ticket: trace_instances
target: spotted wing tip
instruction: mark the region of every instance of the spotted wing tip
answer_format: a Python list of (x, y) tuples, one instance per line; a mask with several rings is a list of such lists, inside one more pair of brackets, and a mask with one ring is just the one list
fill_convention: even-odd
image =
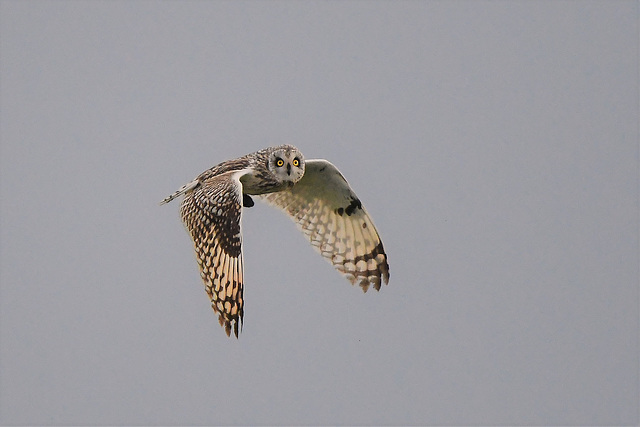
[(218, 318), (220, 326), (224, 328), (225, 332), (228, 337), (231, 337), (231, 332), (233, 329), (234, 336), (235, 334), (236, 340), (239, 336), (239, 328), (238, 321), (234, 319), (232, 320), (225, 319), (223, 315), (221, 313)]
[(349, 282), (353, 285), (357, 285), (361, 287), (363, 294), (367, 292), (371, 286), (377, 291), (380, 290), (383, 283), (386, 285), (388, 284), (389, 276), (388, 269), (380, 271), (374, 272), (368, 276), (362, 275), (355, 275), (351, 273), (343, 273)]

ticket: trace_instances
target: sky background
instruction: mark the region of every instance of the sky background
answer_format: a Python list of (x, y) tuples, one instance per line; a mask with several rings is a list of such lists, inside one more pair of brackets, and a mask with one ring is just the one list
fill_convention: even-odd
[[(50, 2), (0, 1), (1, 168), (0, 181), (0, 424), (422, 424), (633, 425), (639, 422), (638, 80), (639, 8), (637, 1), (187, 2), (126, 1)], [(179, 202), (158, 206), (160, 200), (216, 163), (281, 143), (296, 144), (307, 158), (326, 158), (341, 169), (374, 219), (389, 256), (391, 282), (378, 292), (363, 293), (331, 269), (280, 211), (258, 203), (243, 216), (246, 314), (240, 339), (227, 338), (212, 311), (200, 279), (191, 242), (179, 219)]]

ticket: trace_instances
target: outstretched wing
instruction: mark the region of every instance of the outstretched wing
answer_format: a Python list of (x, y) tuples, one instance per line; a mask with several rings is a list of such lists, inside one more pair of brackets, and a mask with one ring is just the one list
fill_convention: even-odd
[(187, 192), (181, 206), (181, 216), (194, 241), (197, 258), (205, 288), (210, 298), (212, 307), (219, 316), (219, 321), (229, 337), (232, 328), (236, 337), (243, 318), (243, 278), (241, 222), (242, 206), (242, 185), (239, 180), (245, 171), (234, 171), (225, 173), (205, 180)]
[(304, 177), (292, 187), (282, 191), (258, 196), (263, 200), (282, 209), (290, 216), (320, 254), (324, 257), (353, 284), (358, 283), (365, 293), (371, 284), (378, 291), (382, 282), (388, 283), (389, 267), (381, 239), (370, 217), (360, 201), (338, 169), (327, 160), (306, 160)]

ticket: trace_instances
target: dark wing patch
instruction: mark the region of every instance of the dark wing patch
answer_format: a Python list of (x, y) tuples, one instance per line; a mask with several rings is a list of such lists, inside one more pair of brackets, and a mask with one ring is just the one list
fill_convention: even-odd
[(252, 198), (248, 195), (247, 194), (243, 194), (243, 207), (247, 207), (248, 208), (253, 207), (255, 203), (254, 202)]
[[(345, 207), (340, 207), (334, 210), (337, 214), (341, 216), (344, 214), (348, 215), (346, 216), (351, 216), (355, 211), (359, 209), (361, 210), (362, 209), (362, 205), (359, 199), (354, 197), (351, 197), (349, 205)], [(365, 226), (366, 228), (366, 224), (362, 224)]]

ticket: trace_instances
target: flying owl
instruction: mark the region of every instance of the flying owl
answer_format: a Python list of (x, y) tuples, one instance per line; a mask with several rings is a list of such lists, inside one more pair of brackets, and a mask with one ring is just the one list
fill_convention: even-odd
[(311, 245), (353, 284), (357, 284), (366, 292), (371, 285), (377, 290), (389, 280), (389, 267), (381, 239), (370, 217), (361, 202), (337, 168), (327, 160), (317, 159), (305, 161), (301, 152), (290, 144), (265, 149), (214, 166), (163, 200), (162, 205), (181, 195), (185, 195), (180, 211), (181, 217), (193, 240), (201, 275), (213, 309), (219, 316), (219, 321), (229, 337), (232, 330), (237, 338), (244, 314), (242, 241), (241, 222), (243, 208), (254, 206), (252, 195), (281, 209), (288, 214), (310, 241)]

